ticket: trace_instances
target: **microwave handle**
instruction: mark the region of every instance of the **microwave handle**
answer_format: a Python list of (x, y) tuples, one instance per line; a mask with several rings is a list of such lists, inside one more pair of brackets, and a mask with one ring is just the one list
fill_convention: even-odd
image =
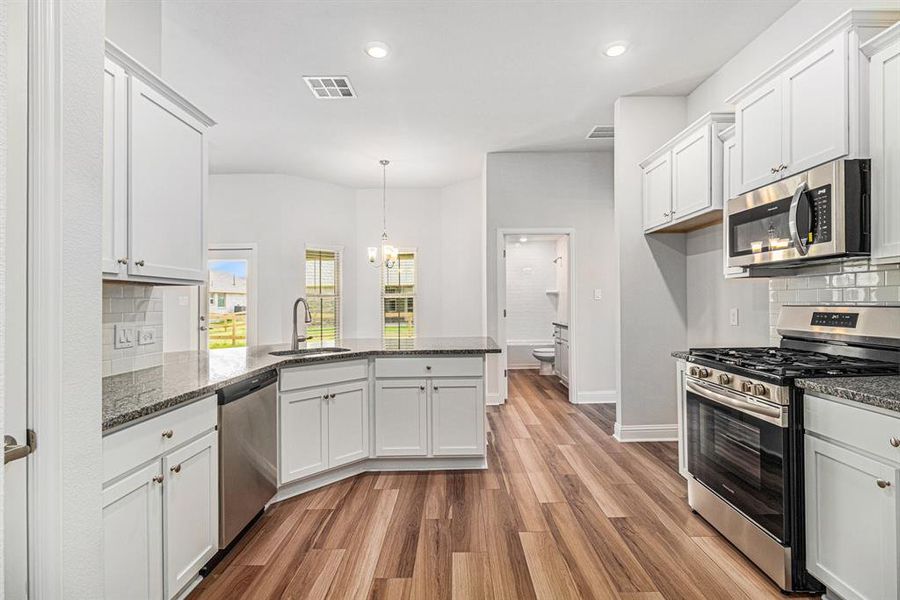
[[(800, 202), (808, 202), (805, 193), (808, 189), (807, 182), (803, 181), (797, 186), (792, 199), (789, 210), (789, 227), (794, 246), (801, 256), (805, 256), (809, 249), (807, 239), (802, 239), (799, 233), (797, 221)], [(811, 208), (807, 207), (807, 215)]]

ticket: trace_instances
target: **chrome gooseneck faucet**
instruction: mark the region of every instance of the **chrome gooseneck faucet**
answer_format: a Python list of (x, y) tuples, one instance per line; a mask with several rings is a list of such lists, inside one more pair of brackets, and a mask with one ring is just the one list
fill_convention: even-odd
[[(293, 306), (292, 317), (293, 324), (291, 342), (291, 350), (298, 350), (299, 346), (300, 338), (298, 334), (298, 322), (297, 313), (298, 305), (302, 303), (305, 311), (304, 322), (308, 324), (312, 323), (312, 318), (308, 303), (305, 298), (301, 297), (295, 301)], [(308, 338), (304, 335), (303, 340), (304, 341)]]

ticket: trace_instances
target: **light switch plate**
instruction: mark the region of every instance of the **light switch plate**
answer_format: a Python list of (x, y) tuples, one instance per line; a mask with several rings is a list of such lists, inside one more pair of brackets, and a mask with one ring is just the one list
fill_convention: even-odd
[(135, 343), (135, 330), (133, 326), (129, 326), (122, 324), (114, 324), (114, 349), (121, 349), (134, 347)]
[(730, 326), (739, 326), (739, 310), (736, 306), (730, 309), (729, 314)]
[(138, 329), (137, 341), (138, 345), (144, 345), (153, 344), (155, 341), (155, 330), (151, 327), (143, 327)]
[(602, 298), (602, 290), (599, 288), (595, 288), (593, 292), (593, 299), (596, 300), (601, 300)]

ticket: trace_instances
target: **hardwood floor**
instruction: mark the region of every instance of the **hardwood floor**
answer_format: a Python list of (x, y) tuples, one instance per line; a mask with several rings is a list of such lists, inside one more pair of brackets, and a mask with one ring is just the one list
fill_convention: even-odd
[(618, 598), (624, 600), (781, 598), (781, 594), (767, 578), (687, 506), (685, 481), (678, 475), (675, 443), (619, 443), (611, 437), (615, 411), (612, 405), (570, 405), (561, 385), (532, 371), (512, 371), (508, 404), (489, 408), (489, 467), (487, 471), (365, 474), (274, 505), (217, 568), (192, 592), (191, 599), (285, 598), (300, 599), (521, 599)]

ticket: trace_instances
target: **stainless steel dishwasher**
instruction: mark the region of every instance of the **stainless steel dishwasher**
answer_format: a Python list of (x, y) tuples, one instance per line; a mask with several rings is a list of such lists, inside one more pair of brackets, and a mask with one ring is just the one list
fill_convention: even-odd
[(276, 493), (277, 481), (277, 419), (276, 389), (277, 373), (272, 371), (245, 381), (227, 386), (218, 391), (219, 477), (219, 549), (224, 551), (237, 539), (239, 535), (261, 512)]

